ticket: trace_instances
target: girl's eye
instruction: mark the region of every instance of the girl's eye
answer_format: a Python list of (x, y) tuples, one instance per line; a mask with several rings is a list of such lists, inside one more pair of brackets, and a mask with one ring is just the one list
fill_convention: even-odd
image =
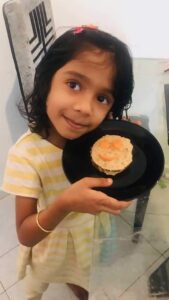
[(76, 91), (79, 91), (80, 89), (80, 84), (78, 82), (74, 81), (70, 81), (67, 83), (70, 88)]
[(108, 104), (112, 102), (110, 98), (104, 95), (101, 95), (97, 97), (98, 101), (104, 104)]

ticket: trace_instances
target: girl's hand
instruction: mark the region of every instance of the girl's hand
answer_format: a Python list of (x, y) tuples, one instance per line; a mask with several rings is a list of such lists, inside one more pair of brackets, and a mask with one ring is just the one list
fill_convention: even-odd
[(106, 187), (112, 185), (112, 179), (102, 178), (90, 178), (87, 177), (82, 179), (71, 185), (68, 189), (64, 191), (60, 198), (60, 204), (65, 212), (71, 212), (71, 211), (84, 213), (97, 214), (101, 212), (107, 212), (116, 215), (120, 214), (122, 208), (127, 208), (131, 203), (131, 201), (118, 201), (118, 200), (108, 196), (104, 193), (100, 191), (97, 191), (92, 188), (97, 187)]

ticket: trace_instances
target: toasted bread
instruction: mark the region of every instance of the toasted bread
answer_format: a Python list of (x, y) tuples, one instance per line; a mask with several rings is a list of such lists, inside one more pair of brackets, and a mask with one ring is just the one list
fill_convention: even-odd
[(117, 135), (105, 135), (96, 141), (93, 145), (91, 149), (91, 157), (93, 165), (100, 171), (103, 172), (108, 175), (115, 175), (121, 172), (125, 169), (131, 164), (132, 160), (132, 154), (133, 146), (131, 142), (128, 138)]

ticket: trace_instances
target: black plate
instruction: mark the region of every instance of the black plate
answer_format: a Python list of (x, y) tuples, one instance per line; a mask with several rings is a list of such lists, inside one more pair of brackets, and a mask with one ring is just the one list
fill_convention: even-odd
[(66, 175), (70, 182), (73, 183), (84, 177), (112, 177), (99, 171), (92, 165), (90, 155), (90, 150), (93, 144), (97, 139), (106, 134), (120, 135), (129, 138), (133, 145), (133, 160), (129, 167), (122, 172), (114, 176), (113, 177), (113, 185), (107, 188), (99, 188), (97, 189), (103, 191), (107, 194), (120, 200), (124, 200), (133, 199), (151, 189), (156, 183), (162, 174), (164, 166), (164, 155), (161, 146), (157, 140), (149, 131), (138, 125), (125, 121), (113, 120), (109, 120), (102, 123), (100, 127), (94, 131), (75, 140), (67, 142), (63, 152), (63, 167)]

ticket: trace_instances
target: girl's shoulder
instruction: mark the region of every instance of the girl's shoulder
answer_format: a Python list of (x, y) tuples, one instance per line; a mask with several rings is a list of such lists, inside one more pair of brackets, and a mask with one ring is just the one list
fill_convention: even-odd
[(21, 136), (19, 138), (12, 147), (11, 146), (10, 152), (28, 152), (30, 148), (38, 147), (38, 144), (39, 146), (42, 140), (42, 137), (39, 135), (35, 133), (33, 133), (29, 130)]
[(38, 155), (43, 156), (47, 154), (55, 154), (55, 156), (58, 152), (59, 156), (61, 154), (61, 150), (58, 150), (60, 149), (56, 147), (38, 134), (37, 133), (33, 133), (29, 130), (21, 136), (11, 148), (9, 152), (10, 153), (23, 156), (30, 157), (34, 157)]
[(22, 145), (22, 144), (26, 144), (28, 143), (42, 140), (42, 137), (39, 135), (35, 133), (33, 133), (29, 130), (26, 131), (28, 132), (26, 132), (20, 136), (13, 146), (17, 146), (15, 147)]

